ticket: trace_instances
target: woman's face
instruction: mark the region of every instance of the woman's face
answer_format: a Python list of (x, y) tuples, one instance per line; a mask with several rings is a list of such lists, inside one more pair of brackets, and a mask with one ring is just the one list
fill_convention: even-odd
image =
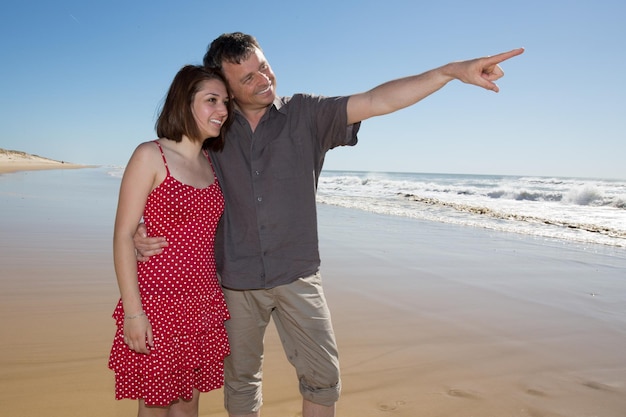
[(221, 127), (228, 117), (228, 112), (227, 105), (229, 98), (226, 87), (223, 82), (218, 79), (209, 79), (201, 82), (198, 90), (194, 96), (192, 106), (192, 112), (200, 132), (203, 138), (216, 137), (220, 134)]

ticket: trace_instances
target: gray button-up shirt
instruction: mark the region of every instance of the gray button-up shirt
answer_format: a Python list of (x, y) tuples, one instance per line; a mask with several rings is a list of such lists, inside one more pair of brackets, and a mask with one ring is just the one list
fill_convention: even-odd
[(227, 288), (240, 290), (270, 288), (289, 283), (318, 271), (320, 263), (318, 245), (316, 204), (315, 197), (319, 177), (327, 151), (338, 146), (356, 144), (359, 124), (347, 126), (347, 97), (324, 97), (298, 94), (291, 97), (277, 97), (253, 132), (244, 116), (235, 111), (235, 120), (226, 135), (224, 151), (210, 154), (225, 197), (226, 206), (218, 231), (216, 247), (216, 259), (222, 285)]

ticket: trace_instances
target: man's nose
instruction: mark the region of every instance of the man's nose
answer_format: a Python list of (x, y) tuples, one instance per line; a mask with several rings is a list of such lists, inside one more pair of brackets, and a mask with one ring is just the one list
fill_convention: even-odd
[(263, 82), (270, 83), (270, 78), (264, 73), (259, 71), (257, 74), (261, 76)]

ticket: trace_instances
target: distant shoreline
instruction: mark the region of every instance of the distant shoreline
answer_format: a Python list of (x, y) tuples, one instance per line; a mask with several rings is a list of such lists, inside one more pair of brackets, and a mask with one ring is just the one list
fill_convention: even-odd
[(54, 160), (20, 151), (8, 150), (0, 148), (0, 174), (24, 171), (58, 169), (76, 169), (92, 167), (92, 165), (75, 164), (70, 162)]

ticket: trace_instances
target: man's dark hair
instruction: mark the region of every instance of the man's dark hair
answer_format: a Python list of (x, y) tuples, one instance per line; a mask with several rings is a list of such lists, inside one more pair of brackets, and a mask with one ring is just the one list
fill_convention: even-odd
[(209, 46), (203, 60), (203, 64), (207, 68), (222, 70), (222, 63), (227, 62), (235, 64), (239, 64), (250, 56), (253, 52), (255, 48), (261, 50), (261, 48), (257, 41), (253, 36), (239, 32), (225, 33), (214, 40)]

